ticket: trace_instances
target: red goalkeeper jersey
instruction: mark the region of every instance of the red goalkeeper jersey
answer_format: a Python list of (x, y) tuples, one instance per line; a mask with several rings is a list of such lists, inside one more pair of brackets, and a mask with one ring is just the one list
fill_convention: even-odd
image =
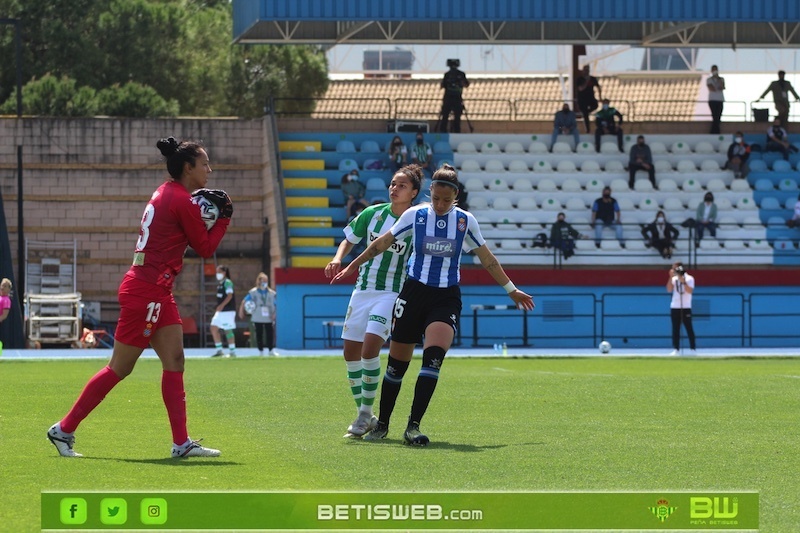
[(180, 183), (167, 181), (154, 192), (144, 211), (138, 240), (136, 244), (133, 263), (126, 275), (142, 281), (155, 284), (171, 290), (175, 279), (182, 269), (184, 256), (187, 246), (191, 246), (198, 254), (205, 258), (211, 257), (225, 234), (230, 219), (219, 219), (211, 230), (207, 230), (197, 205), (193, 203), (190, 192)]

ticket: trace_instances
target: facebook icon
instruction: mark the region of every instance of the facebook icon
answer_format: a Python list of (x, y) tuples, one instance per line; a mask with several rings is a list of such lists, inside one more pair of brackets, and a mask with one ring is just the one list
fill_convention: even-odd
[(60, 520), (62, 524), (69, 525), (84, 524), (87, 519), (87, 507), (86, 500), (82, 498), (63, 498), (60, 503)]

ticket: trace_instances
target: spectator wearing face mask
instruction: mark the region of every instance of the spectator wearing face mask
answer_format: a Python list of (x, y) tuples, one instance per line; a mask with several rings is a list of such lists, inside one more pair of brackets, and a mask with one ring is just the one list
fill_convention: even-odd
[(433, 153), (429, 144), (425, 142), (423, 134), (420, 131), (416, 136), (415, 144), (411, 146), (410, 150), (411, 156), (411, 162), (420, 166), (427, 177), (431, 177), (433, 172), (432, 165), (432, 159)]
[(706, 228), (712, 237), (716, 238), (717, 207), (714, 201), (713, 193), (707, 192), (704, 197), (704, 200), (698, 206), (696, 210), (695, 227), (696, 234), (695, 239), (696, 246), (698, 246), (704, 235)]
[(238, 313), (239, 318), (244, 320), (246, 314), (251, 322), (251, 330), (254, 331), (259, 355), (263, 357), (265, 346), (269, 351), (269, 355), (278, 355), (274, 350), (275, 346), (274, 326), (276, 319), (276, 292), (269, 287), (269, 279), (266, 273), (260, 272), (257, 277), (255, 286), (249, 290), (239, 306)]
[(557, 216), (557, 220), (551, 228), (550, 239), (550, 245), (557, 250), (561, 250), (564, 260), (568, 259), (574, 254), (575, 244), (575, 239), (588, 239), (589, 237), (580, 233), (570, 224), (566, 220), (565, 212), (559, 212)]
[(635, 175), (638, 170), (643, 170), (647, 171), (649, 179), (655, 189), (656, 187), (655, 172), (652, 155), (650, 148), (645, 142), (644, 136), (640, 135), (637, 138), (637, 143), (631, 147), (629, 161), (629, 187), (633, 190), (635, 183)]
[(712, 117), (712, 124), (710, 133), (719, 135), (721, 118), (723, 112), (724, 100), (725, 80), (718, 73), (718, 66), (712, 65), (711, 70), (711, 74), (707, 79), (706, 84), (708, 91), (708, 103)]
[(621, 223), (621, 212), (618, 202), (611, 195), (611, 187), (605, 187), (600, 198), (596, 199), (592, 206), (591, 226), (595, 231), (595, 243), (597, 248), (600, 248), (602, 239), (602, 232), (605, 227), (609, 227), (615, 231), (615, 235), (621, 246), (624, 248), (624, 244), (623, 229)]
[(395, 172), (407, 164), (407, 157), (408, 151), (400, 136), (395, 136), (392, 140), (388, 151), (388, 155), (390, 160), (391, 166)]
[(782, 126), (781, 120), (777, 117), (773, 120), (773, 125), (767, 130), (766, 151), (781, 152), (785, 161), (789, 159), (789, 154), (798, 152), (798, 148), (793, 145), (789, 142), (787, 131)]
[(345, 203), (346, 211), (348, 218), (355, 214), (355, 210), (357, 205), (364, 207), (369, 206), (364, 197), (366, 192), (366, 185), (360, 181), (358, 170), (354, 169), (351, 172), (343, 175), (341, 181), (341, 187)]
[(577, 122), (575, 113), (570, 108), (569, 104), (564, 103), (561, 110), (555, 113), (554, 122), (554, 126), (551, 138), (551, 150), (557, 139), (558, 135), (573, 135), (574, 147), (577, 147), (580, 141)]
[(750, 145), (744, 142), (742, 131), (737, 131), (734, 136), (733, 142), (729, 147), (727, 153), (727, 160), (724, 167), (726, 169), (733, 170), (735, 179), (746, 177), (748, 170), (747, 162), (750, 155), (751, 149)]
[(666, 220), (666, 216), (664, 212), (659, 210), (656, 215), (654, 221), (644, 227), (641, 232), (647, 242), (647, 246), (655, 248), (660, 253), (662, 257), (668, 259), (672, 257), (674, 242), (679, 237), (679, 231), (671, 224)]
[(624, 153), (623, 140), (623, 131), (621, 127), (623, 120), (623, 115), (613, 107), (611, 107), (609, 99), (605, 98), (602, 102), (602, 108), (595, 114), (596, 120), (595, 141), (596, 147), (596, 151), (600, 152), (602, 135), (616, 135), (618, 144), (619, 151)]

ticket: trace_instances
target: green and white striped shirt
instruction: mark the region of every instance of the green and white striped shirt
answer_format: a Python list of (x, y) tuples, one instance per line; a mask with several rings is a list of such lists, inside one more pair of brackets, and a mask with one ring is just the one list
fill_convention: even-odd
[[(356, 290), (363, 291), (367, 290), (388, 291), (399, 293), (406, 278), (406, 264), (411, 252), (411, 235), (403, 240), (397, 241), (385, 252), (363, 264), (359, 268), (359, 275), (355, 286)], [(392, 213), (390, 202), (367, 207), (353, 220), (344, 229), (346, 239), (350, 242), (356, 244), (367, 238), (367, 245), (388, 231), (399, 218)]]

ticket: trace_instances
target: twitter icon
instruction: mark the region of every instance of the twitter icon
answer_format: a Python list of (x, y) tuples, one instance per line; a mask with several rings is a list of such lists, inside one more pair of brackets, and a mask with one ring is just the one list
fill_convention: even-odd
[(125, 499), (121, 498), (105, 498), (101, 500), (100, 511), (100, 519), (103, 524), (110, 525), (121, 525), (127, 523), (127, 503)]

